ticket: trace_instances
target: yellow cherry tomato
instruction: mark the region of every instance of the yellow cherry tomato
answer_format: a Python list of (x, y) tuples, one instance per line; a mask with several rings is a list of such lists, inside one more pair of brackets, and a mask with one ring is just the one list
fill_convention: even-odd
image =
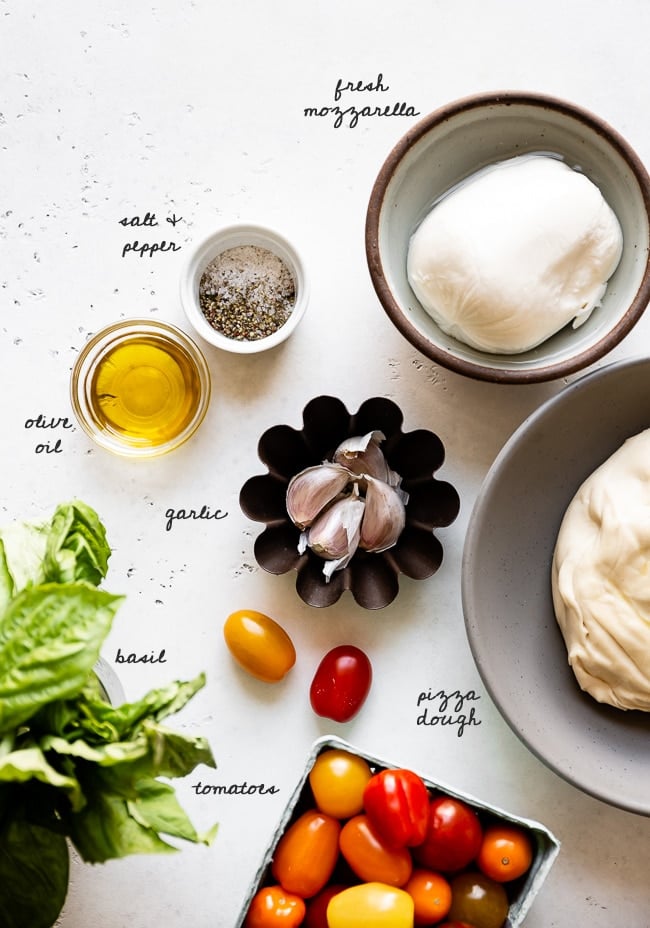
[(412, 928), (414, 921), (414, 903), (412, 897), (404, 890), (378, 882), (369, 882), (355, 885), (343, 890), (335, 895), (330, 901), (327, 908), (327, 916), (328, 928)]
[(232, 656), (241, 667), (257, 679), (271, 683), (280, 682), (295, 664), (296, 656), (295, 648), (288, 634), (277, 622), (260, 612), (252, 610), (240, 610), (231, 614), (224, 624), (223, 632), (226, 644)]
[(340, 749), (330, 749), (321, 753), (316, 759), (309, 776), (309, 781), (316, 804), (320, 811), (339, 819), (347, 819), (362, 811), (364, 789), (372, 776), (372, 772), (367, 762), (362, 758)]

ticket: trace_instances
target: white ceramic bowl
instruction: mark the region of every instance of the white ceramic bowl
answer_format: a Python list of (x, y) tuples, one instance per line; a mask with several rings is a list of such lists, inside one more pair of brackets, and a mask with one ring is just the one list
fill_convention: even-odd
[[(593, 364), (622, 340), (642, 314), (650, 297), (650, 178), (636, 154), (614, 129), (592, 114), (560, 99), (530, 93), (504, 92), (471, 96), (449, 104), (423, 119), (399, 141), (386, 160), (373, 186), (366, 218), (366, 252), (372, 283), (388, 316), (405, 337), (427, 357), (452, 370), (477, 379), (511, 383), (528, 383), (557, 379)], [(578, 330), (568, 326), (534, 350), (517, 355), (494, 355), (476, 350), (443, 333), (416, 298), (407, 280), (406, 261), (410, 237), (434, 203), (445, 192), (482, 167), (526, 152), (553, 153), (586, 174), (599, 188), (618, 217), (624, 236), (623, 256), (609, 283), (602, 304)]]
[[(188, 320), (196, 332), (207, 342), (226, 351), (242, 354), (261, 352), (275, 347), (284, 341), (293, 333), (303, 317), (307, 307), (309, 294), (308, 280), (301, 257), (293, 245), (280, 234), (270, 229), (255, 224), (237, 224), (219, 229), (200, 242), (193, 251), (183, 270), (180, 285), (181, 303)], [(202, 311), (199, 300), (199, 285), (206, 266), (219, 254), (229, 249), (249, 245), (268, 249), (285, 263), (293, 277), (296, 295), (295, 304), (286, 322), (272, 334), (255, 340), (240, 340), (227, 337), (211, 325)]]

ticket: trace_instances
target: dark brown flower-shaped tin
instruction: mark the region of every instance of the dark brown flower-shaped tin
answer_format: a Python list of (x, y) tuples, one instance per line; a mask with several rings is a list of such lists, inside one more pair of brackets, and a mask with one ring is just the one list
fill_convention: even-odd
[[(254, 551), (257, 563), (268, 572), (279, 575), (293, 569), (297, 571), (296, 590), (303, 601), (311, 606), (324, 607), (336, 603), (345, 590), (349, 590), (357, 603), (367, 609), (382, 609), (394, 600), (399, 590), (399, 574), (419, 581), (433, 575), (442, 563), (443, 549), (434, 529), (450, 525), (457, 516), (460, 503), (458, 493), (450, 483), (436, 479), (434, 475), (443, 463), (445, 455), (442, 440), (433, 432), (422, 429), (406, 432), (402, 431), (403, 415), (396, 403), (382, 397), (370, 398), (363, 403), (355, 414), (350, 414), (341, 400), (327, 395), (310, 400), (303, 410), (303, 428), (299, 430), (287, 425), (274, 425), (261, 436), (258, 446), (259, 457), (268, 469), (267, 473), (250, 477), (241, 489), (240, 504), (245, 516), (266, 526), (255, 542)], [(383, 432), (385, 438), (381, 446), (390, 467), (402, 476), (402, 485), (409, 495), (406, 511), (406, 524), (395, 546), (379, 554), (358, 550), (345, 568), (335, 572), (328, 581), (323, 574), (323, 559), (309, 549), (300, 555), (298, 548), (300, 531), (289, 519), (286, 506), (286, 493), (289, 480), (303, 469), (329, 459), (338, 445), (347, 438), (376, 430)]]

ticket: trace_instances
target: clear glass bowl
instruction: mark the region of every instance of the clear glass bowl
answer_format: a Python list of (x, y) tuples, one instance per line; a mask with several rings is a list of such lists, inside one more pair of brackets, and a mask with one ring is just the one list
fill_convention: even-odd
[(71, 402), (80, 426), (97, 444), (114, 453), (135, 458), (148, 458), (166, 453), (178, 447), (190, 438), (204, 419), (210, 399), (211, 385), (209, 370), (203, 355), (191, 338), (171, 324), (149, 319), (129, 319), (112, 324), (95, 334), (82, 349), (72, 371), (71, 384)]

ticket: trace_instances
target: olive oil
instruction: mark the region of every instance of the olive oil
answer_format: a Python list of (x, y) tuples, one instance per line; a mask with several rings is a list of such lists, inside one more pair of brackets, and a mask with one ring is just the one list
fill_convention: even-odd
[(196, 429), (205, 415), (210, 393), (210, 378), (205, 360), (195, 344), (176, 327), (152, 321), (135, 320), (111, 326), (97, 335), (83, 350), (73, 373), (72, 392), (73, 404), (81, 425), (99, 443), (118, 453), (149, 456), (166, 452), (184, 442)]
[(101, 427), (116, 432), (129, 441), (146, 445), (160, 445), (174, 438), (190, 424), (195, 413), (200, 394), (200, 385), (193, 363), (182, 348), (148, 336), (134, 339), (110, 349), (98, 364), (91, 385), (91, 395), (94, 399), (95, 414)]

